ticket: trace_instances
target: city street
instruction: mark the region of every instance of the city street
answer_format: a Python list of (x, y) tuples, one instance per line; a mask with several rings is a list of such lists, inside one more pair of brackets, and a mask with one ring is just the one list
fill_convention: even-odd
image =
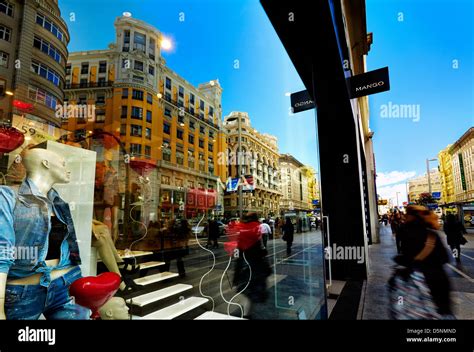
[[(396, 248), (395, 241), (391, 233), (390, 226), (380, 226), (380, 244), (375, 244), (369, 247), (369, 271), (368, 278), (364, 287), (359, 308), (359, 319), (368, 320), (372, 320), (389, 319), (388, 305), (387, 282), (391, 274), (390, 268), (394, 265), (392, 259), (396, 254)], [(468, 244), (462, 247), (461, 252), (462, 256), (461, 265), (456, 265), (454, 260), (445, 266), (451, 282), (452, 288), (452, 298), (454, 305), (454, 313), (457, 319), (471, 319), (474, 315), (474, 231), (466, 236)], [(446, 238), (443, 234), (441, 237)]]

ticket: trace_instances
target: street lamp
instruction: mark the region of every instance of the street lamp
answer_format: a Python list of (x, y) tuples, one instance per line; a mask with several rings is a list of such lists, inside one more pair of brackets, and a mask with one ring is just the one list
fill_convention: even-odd
[(433, 161), (437, 161), (437, 159), (426, 159), (427, 174), (428, 182), (428, 186), (429, 194), (431, 197), (432, 193), (431, 181), (430, 170), (430, 162)]

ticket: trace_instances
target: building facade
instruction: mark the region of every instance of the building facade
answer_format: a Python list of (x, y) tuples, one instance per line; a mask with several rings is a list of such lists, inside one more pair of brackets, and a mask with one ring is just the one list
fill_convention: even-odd
[[(425, 175), (412, 179), (408, 181), (408, 186), (409, 198), (410, 202), (416, 202), (419, 198), (421, 193), (429, 193), (429, 189), (427, 173)], [(431, 189), (432, 193), (441, 192), (442, 194), (442, 181), (440, 173), (437, 169), (432, 169), (434, 170), (430, 170), (430, 177)]]
[[(88, 147), (97, 151), (99, 162), (106, 164), (104, 174), (111, 170), (117, 174), (118, 184), (126, 187), (117, 186), (117, 192), (121, 195), (116, 206), (121, 209), (146, 198), (148, 208), (136, 215), (147, 221), (159, 221), (184, 216), (190, 219), (203, 212), (217, 211), (217, 205), (223, 203), (223, 190), (221, 186), (226, 178), (226, 167), (217, 163), (219, 153), (226, 150), (226, 141), (221, 122), (222, 111), (221, 102), (222, 89), (217, 79), (195, 87), (167, 66), (161, 54), (161, 44), (164, 38), (160, 31), (145, 22), (129, 17), (121, 16), (115, 22), (116, 40), (108, 49), (71, 53), (67, 67), (66, 93), (67, 99), (64, 107), (63, 128), (71, 132), (68, 138), (69, 142), (86, 143)], [(131, 166), (132, 171), (127, 173), (125, 163)], [(130, 195), (127, 200), (126, 189)]]
[(54, 126), (59, 126), (60, 121), (55, 115), (56, 104), (62, 104), (65, 79), (65, 70), (68, 53), (67, 47), (70, 38), (66, 22), (61, 18), (61, 14), (56, 0), (42, 0), (30, 1), (6, 0), (0, 2), (0, 118), (3, 123), (12, 123), (13, 115), (19, 115)]
[(290, 154), (282, 154), (279, 159), (280, 163), (280, 170), (282, 198), (280, 202), (280, 215), (287, 217), (305, 217), (307, 212), (311, 211), (313, 208), (311, 204), (309, 185), (312, 181), (312, 178), (308, 178), (308, 167), (307, 167)]
[(309, 208), (314, 209), (318, 208), (320, 199), (319, 193), (319, 186), (317, 178), (317, 174), (313, 167), (309, 166), (303, 166), (302, 171), (307, 181), (307, 188), (308, 196), (307, 196)]
[[(253, 192), (243, 192), (242, 199), (242, 212), (257, 212), (263, 217), (278, 216), (281, 195), (280, 191), (278, 174), (279, 168), (279, 158), (277, 138), (268, 134), (262, 134), (252, 128), (250, 118), (246, 112), (233, 112), (224, 118), (224, 126), (227, 136), (227, 147), (226, 160), (222, 163), (227, 165), (228, 178), (237, 179), (244, 176), (253, 183)], [(225, 197), (224, 205), (226, 217), (236, 217), (239, 213), (239, 191), (229, 192)]]
[(455, 202), (455, 194), (453, 174), (453, 162), (451, 152), (450, 154), (451, 144), (447, 147), (438, 154), (439, 167), (439, 171), (441, 179), (442, 195), (440, 204), (444, 205), (451, 204)]
[(460, 203), (474, 202), (474, 127), (472, 127), (453, 144), (449, 151), (452, 159), (452, 170), (454, 186), (454, 196), (455, 202)]

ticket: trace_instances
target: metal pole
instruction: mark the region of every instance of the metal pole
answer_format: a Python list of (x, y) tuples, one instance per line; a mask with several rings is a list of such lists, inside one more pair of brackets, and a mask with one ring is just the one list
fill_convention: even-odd
[(428, 182), (429, 195), (431, 196), (432, 190), (431, 185), (431, 181), (429, 165), (430, 160), (428, 159), (426, 159), (427, 174)]
[(398, 194), (401, 192), (396, 192), (397, 204), (397, 209), (399, 206), (399, 201)]
[(238, 115), (238, 154), (237, 158), (238, 170), (238, 175), (239, 180), (238, 185), (239, 183), (238, 191), (239, 213), (239, 217), (242, 218), (243, 214), (243, 199), (242, 186), (240, 183), (242, 175), (242, 154), (241, 136), (242, 130), (241, 121), (241, 117), (242, 116)]

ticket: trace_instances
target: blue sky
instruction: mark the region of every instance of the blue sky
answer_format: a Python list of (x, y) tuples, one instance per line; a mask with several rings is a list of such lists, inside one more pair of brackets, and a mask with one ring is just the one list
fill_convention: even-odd
[[(473, 0), (367, 0), (367, 30), (374, 33), (374, 42), (367, 58), (369, 70), (389, 66), (391, 85), (390, 92), (370, 96), (371, 120), (371, 127), (375, 134), (374, 139), (377, 169), (383, 180), (379, 180), (379, 193), (395, 196), (395, 191), (401, 191), (405, 199), (405, 183), (395, 183), (415, 173), (419, 175), (426, 171), (425, 158), (436, 158), (439, 151), (457, 140), (469, 127), (474, 126), (473, 51)], [(414, 122), (410, 119), (389, 119), (381, 117), (381, 107), (390, 102), (394, 104), (414, 104), (420, 106), (420, 122)], [(457, 60), (458, 68), (454, 69), (453, 60)], [(430, 165), (434, 167), (438, 164), (434, 162)]]
[[(254, 127), (261, 132), (269, 133), (278, 136), (280, 152), (290, 153), (303, 162), (317, 167), (317, 155), (314, 111), (310, 111), (291, 116), (289, 112), (289, 99), (284, 93), (297, 91), (304, 88), (285, 51), (257, 0), (104, 0), (98, 5), (96, 0), (60, 0), (60, 5), (71, 32), (69, 51), (102, 49), (115, 40), (113, 21), (126, 10), (134, 17), (148, 22), (173, 39), (176, 47), (173, 52), (164, 54), (167, 64), (180, 75), (195, 85), (218, 77), (224, 89), (223, 98), (224, 117), (232, 111), (247, 111)], [(405, 200), (405, 180), (425, 172), (425, 159), (435, 157), (440, 150), (460, 137), (473, 123), (473, 15), (472, 0), (367, 0), (367, 30), (374, 33), (374, 42), (368, 57), (368, 70), (390, 66), (391, 91), (370, 96), (371, 128), (375, 133), (374, 139), (379, 187), (379, 194), (394, 198), (396, 190), (402, 192), (400, 202)], [(420, 107), (420, 122), (415, 122), (411, 119), (389, 119), (380, 117), (381, 106), (391, 103), (395, 104), (412, 105)], [(239, 60), (240, 68), (234, 69), (234, 60)], [(458, 60), (458, 69), (453, 69), (453, 60)], [(181, 12), (186, 16), (184, 22), (179, 21)], [(71, 12), (75, 17), (75, 22), (70, 21)]]
[[(315, 118), (315, 111), (309, 111), (290, 116), (289, 111), (290, 102), (285, 93), (303, 90), (304, 87), (275, 32), (261, 6), (257, 0), (174, 0), (170, 1), (154, 0), (105, 0), (100, 3), (101, 11), (90, 11), (91, 8), (99, 8), (95, 0), (59, 0), (63, 17), (68, 23), (72, 39), (69, 46), (71, 52), (81, 50), (104, 49), (115, 40), (113, 21), (125, 11), (131, 12), (133, 17), (150, 23), (166, 35), (172, 37), (176, 47), (172, 52), (164, 54), (168, 66), (194, 85), (218, 78), (223, 88), (223, 117), (234, 111), (244, 111), (249, 113), (253, 127), (260, 132), (273, 134), (278, 137), (280, 152), (292, 154), (302, 162), (317, 167), (317, 152)], [(69, 22), (71, 12), (75, 13), (75, 22)], [(181, 11), (185, 16), (184, 22), (179, 21)], [(239, 60), (239, 69), (234, 68), (235, 60)]]

